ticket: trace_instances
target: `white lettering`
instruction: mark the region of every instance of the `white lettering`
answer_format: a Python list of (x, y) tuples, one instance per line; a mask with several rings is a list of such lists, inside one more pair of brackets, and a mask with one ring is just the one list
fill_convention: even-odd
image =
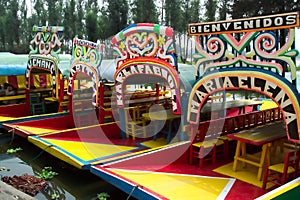
[(253, 25), (253, 20), (249, 20), (251, 21), (244, 21), (244, 28), (246, 29), (250, 29), (254, 28)]
[(296, 20), (296, 15), (289, 15), (291, 16), (287, 16), (286, 19), (286, 24), (289, 25), (296, 24), (297, 18)]
[(193, 100), (192, 99), (191, 106), (191, 111), (190, 109), (191, 113), (195, 113), (197, 115), (198, 114), (198, 110), (200, 105), (199, 103)]
[(212, 80), (208, 80), (210, 81), (206, 81), (203, 85), (204, 87), (207, 91), (209, 93), (216, 89), (217, 88), (213, 87), (214, 84)]
[(209, 94), (207, 93), (205, 93), (198, 90), (196, 90), (195, 94), (197, 97), (199, 101), (199, 102), (203, 102), (202, 101), (205, 97), (205, 96)]
[(196, 33), (196, 28), (193, 26), (191, 26), (190, 29), (190, 33), (193, 33), (191, 34)]
[(212, 27), (211, 28), (213, 32), (217, 32), (221, 31), (221, 29), (220, 24), (212, 24)]
[(287, 124), (288, 124), (293, 121), (296, 120), (296, 115), (294, 113), (284, 112), (284, 113), (286, 120)]
[(223, 87), (229, 87), (233, 88), (234, 87), (229, 77), (225, 77)]
[(234, 29), (237, 30), (238, 30), (242, 29), (241, 24), (241, 22), (235, 22), (234, 25)]
[(259, 28), (260, 26), (260, 20), (258, 20), (260, 19), (256, 20), (256, 28)]
[(283, 19), (280, 17), (276, 17), (274, 21), (274, 24), (277, 26), (281, 26), (283, 23)]
[(153, 66), (154, 75), (155, 74), (161, 76), (161, 70), (160, 69), (162, 68), (155, 66)]
[(267, 19), (263, 19), (263, 25), (264, 27), (268, 27), (272, 25), (272, 20), (269, 18), (265, 18)]
[(229, 27), (231, 23), (222, 23), (222, 26), (226, 29), (224, 30), (228, 30)]
[(204, 32), (210, 32), (209, 25), (204, 25), (204, 26), (203, 29), (204, 27)]

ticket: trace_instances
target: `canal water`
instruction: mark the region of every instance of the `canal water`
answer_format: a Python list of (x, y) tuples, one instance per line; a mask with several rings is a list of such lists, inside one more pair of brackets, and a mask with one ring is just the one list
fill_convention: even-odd
[[(15, 137), (12, 141), (11, 134), (0, 131), (0, 168), (5, 169), (0, 172), (0, 177), (5, 176), (12, 176), (16, 175), (19, 176), (26, 173), (30, 175), (36, 175), (41, 172), (44, 167), (52, 167), (52, 171), (56, 172), (59, 174), (49, 181), (47, 180), (48, 186), (45, 190), (38, 193), (35, 198), (39, 200), (46, 200), (51, 199), (51, 195), (55, 193), (59, 195), (59, 200), (71, 200), (75, 199), (82, 200), (97, 200), (97, 194), (106, 193), (111, 196), (107, 200), (119, 200), (134, 199), (133, 197), (129, 198), (127, 194), (86, 170), (80, 170), (60, 160), (59, 160), (30, 143), (26, 139), (19, 137)], [(21, 148), (22, 150), (12, 154), (6, 154), (7, 149), (14, 149), (16, 148)]]

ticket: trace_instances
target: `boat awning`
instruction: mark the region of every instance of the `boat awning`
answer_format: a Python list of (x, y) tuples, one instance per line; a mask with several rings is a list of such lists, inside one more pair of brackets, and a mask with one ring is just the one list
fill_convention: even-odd
[(27, 65), (28, 55), (17, 55), (12, 53), (6, 52), (2, 52), (4, 53), (0, 53), (0, 76), (17, 75), (24, 75), (26, 70)]
[[(25, 75), (28, 59), (29, 54), (15, 54), (7, 52), (2, 52), (4, 53), (0, 53), (0, 76), (17, 75)], [(71, 55), (67, 54), (60, 54), (60, 60), (59, 65), (58, 67), (62, 74), (68, 77), (70, 65)]]
[(116, 68), (115, 60), (102, 60), (102, 62), (100, 68), (100, 73), (101, 79), (105, 79), (109, 82), (114, 82), (114, 75)]

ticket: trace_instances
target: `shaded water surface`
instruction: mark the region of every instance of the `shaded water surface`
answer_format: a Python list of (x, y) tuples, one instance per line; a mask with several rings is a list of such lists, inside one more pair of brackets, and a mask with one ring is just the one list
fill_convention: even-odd
[[(54, 193), (59, 194), (59, 199), (64, 200), (71, 200), (75, 199), (82, 200), (86, 200), (97, 199), (97, 194), (104, 192), (111, 196), (107, 200), (118, 200), (127, 199), (128, 195), (122, 191), (89, 172), (89, 171), (80, 170), (60, 160), (59, 160), (30, 143), (25, 138), (15, 137), (11, 142), (11, 135), (8, 133), (0, 133), (0, 168), (4, 168), (6, 170), (0, 171), (0, 176), (12, 176), (16, 175), (19, 176), (26, 173), (30, 175), (36, 175), (41, 172), (44, 167), (52, 167), (52, 171), (56, 172), (59, 174), (49, 181), (47, 180), (48, 186), (45, 190), (38, 193), (35, 197), (39, 200), (51, 199), (51, 195)], [(6, 154), (7, 149), (14, 149), (16, 148), (22, 148), (23, 150), (13, 154)], [(134, 199), (133, 197), (128, 199)]]

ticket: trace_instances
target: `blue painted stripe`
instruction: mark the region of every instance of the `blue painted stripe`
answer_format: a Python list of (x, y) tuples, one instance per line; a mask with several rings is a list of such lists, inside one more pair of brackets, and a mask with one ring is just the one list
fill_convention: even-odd
[(87, 162), (78, 157), (73, 154), (72, 154), (64, 149), (56, 145), (55, 145), (48, 141), (39, 137), (40, 136), (28, 136), (34, 138), (37, 140), (38, 140), (43, 143), (47, 144), (53, 148), (55, 148), (62, 153), (62, 154), (74, 159), (75, 160), (77, 160), (81, 165), (82, 163), (82, 169), (89, 169), (89, 167), (87, 166), (91, 165)]
[(154, 196), (154, 194), (152, 195), (144, 190), (143, 191), (143, 186), (138, 185), (134, 185), (134, 184), (129, 182), (125, 180), (121, 177), (108, 172), (103, 171), (98, 168), (94, 167), (91, 167), (90, 172), (103, 179), (116, 187), (127, 193), (133, 195), (131, 196), (138, 199), (149, 200), (158, 200), (159, 198)]

